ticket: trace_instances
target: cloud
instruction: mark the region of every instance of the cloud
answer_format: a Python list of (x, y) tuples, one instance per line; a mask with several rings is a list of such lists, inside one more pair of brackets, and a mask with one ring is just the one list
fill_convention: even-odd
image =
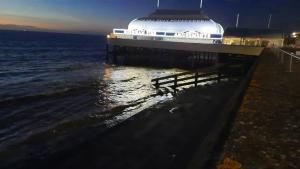
[(27, 25), (23, 25), (7, 24), (0, 24), (0, 29), (5, 30), (21, 30), (36, 31), (42, 31), (44, 30), (45, 32), (45, 29), (43, 29), (36, 27)]

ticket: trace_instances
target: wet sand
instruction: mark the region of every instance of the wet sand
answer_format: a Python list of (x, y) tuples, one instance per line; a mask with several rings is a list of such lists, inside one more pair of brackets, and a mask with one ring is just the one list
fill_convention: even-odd
[[(182, 92), (173, 100), (157, 105), (143, 111), (130, 119), (100, 135), (94, 137), (94, 139), (87, 140), (82, 144), (73, 148), (50, 156), (43, 159), (28, 159), (17, 164), (14, 168), (41, 168), (45, 169), (49, 168), (73, 168), (121, 169), (135, 169), (140, 168), (144, 169), (177, 168), (186, 168), (193, 158), (197, 150), (198, 145), (207, 140), (214, 131), (214, 128), (219, 125), (218, 122), (225, 121), (222, 111), (240, 84), (239, 80), (238, 81), (222, 82), (216, 85), (207, 86), (189, 89)], [(207, 159), (210, 155), (205, 153), (201, 160)]]
[(220, 161), (227, 157), (232, 159), (241, 163), (243, 169), (247, 169), (258, 168), (263, 169), (267, 168), (292, 169), (296, 169), (300, 168), (300, 106), (300, 61), (294, 60), (293, 66), (293, 72), (288, 72), (289, 68), (289, 57), (282, 60), (273, 55), (270, 51), (265, 51), (258, 61), (258, 65), (253, 77), (244, 97), (242, 104), (233, 123), (233, 126), (230, 132), (229, 137), (225, 145)]

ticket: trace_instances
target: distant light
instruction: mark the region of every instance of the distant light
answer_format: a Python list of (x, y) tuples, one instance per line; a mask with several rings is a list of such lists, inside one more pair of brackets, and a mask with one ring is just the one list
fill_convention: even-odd
[(293, 38), (296, 38), (297, 36), (297, 32), (293, 32), (292, 35)]
[(108, 33), (107, 38), (108, 39), (112, 38), (111, 37)]

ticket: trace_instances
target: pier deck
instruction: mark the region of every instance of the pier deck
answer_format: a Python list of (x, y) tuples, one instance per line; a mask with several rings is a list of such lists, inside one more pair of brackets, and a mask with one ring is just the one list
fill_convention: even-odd
[(210, 44), (188, 43), (175, 42), (161, 41), (140, 40), (124, 39), (123, 39), (112, 38), (107, 40), (108, 44), (118, 46), (124, 46), (142, 48), (155, 48), (159, 49), (178, 50), (186, 51), (199, 52), (207, 52), (218, 53), (235, 54), (242, 55), (255, 56), (259, 56), (263, 50), (265, 48), (261, 47), (243, 46), (236, 45)]
[(289, 72), (290, 57), (277, 57), (267, 49), (259, 59), (258, 65), (255, 71), (252, 79), (244, 97), (242, 104), (238, 112), (228, 139), (226, 143), (220, 161), (227, 157), (237, 161), (242, 164), (242, 168), (246, 169), (255, 168), (284, 168), (295, 169), (300, 167), (300, 80), (300, 63), (295, 58), (293, 61), (293, 67), (292, 72)]

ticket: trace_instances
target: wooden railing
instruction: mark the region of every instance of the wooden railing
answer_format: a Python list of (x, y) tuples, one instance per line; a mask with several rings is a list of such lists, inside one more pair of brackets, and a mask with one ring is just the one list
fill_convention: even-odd
[(165, 87), (169, 87), (173, 89), (174, 93), (176, 93), (178, 87), (193, 85), (196, 87), (197, 87), (199, 83), (202, 83), (212, 81), (220, 82), (221, 80), (226, 78), (233, 77), (233, 75), (225, 74), (223, 74), (219, 71), (213, 71), (204, 73), (202, 72), (194, 71), (196, 72), (186, 72), (178, 74), (168, 76), (152, 79), (152, 81), (151, 81), (156, 88), (158, 89), (163, 86)]

